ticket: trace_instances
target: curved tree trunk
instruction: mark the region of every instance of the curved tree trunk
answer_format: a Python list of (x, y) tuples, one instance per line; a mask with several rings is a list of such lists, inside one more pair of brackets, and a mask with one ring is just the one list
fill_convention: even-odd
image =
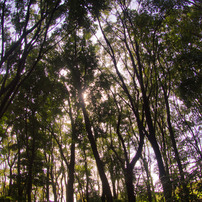
[(189, 198), (189, 190), (187, 186), (186, 187), (186, 183), (185, 181), (183, 169), (180, 158), (179, 153), (177, 147), (176, 141), (175, 140), (174, 133), (171, 123), (170, 113), (170, 109), (168, 99), (168, 95), (167, 97), (164, 87), (163, 89), (164, 93), (164, 97), (166, 106), (167, 120), (168, 127), (172, 143), (174, 152), (175, 154), (175, 158), (177, 162), (179, 171), (180, 173), (180, 178), (182, 179), (180, 179), (183, 189), (182, 199), (183, 201), (187, 200), (188, 202)]
[(172, 201), (172, 187), (171, 185), (169, 176), (167, 176), (163, 162), (161, 154), (158, 143), (157, 144), (156, 138), (153, 137), (153, 135), (149, 135), (148, 138), (151, 144), (155, 154), (157, 160), (159, 171), (159, 176), (161, 183), (163, 187), (164, 195), (165, 199), (167, 202)]
[[(172, 187), (169, 176), (167, 175), (163, 161), (162, 157), (156, 137), (156, 133), (152, 119), (149, 102), (149, 98), (147, 97), (145, 87), (144, 87), (142, 75), (141, 75), (139, 80), (143, 98), (144, 112), (145, 110), (146, 121), (148, 126), (149, 134), (147, 135), (148, 139), (150, 142), (154, 151), (157, 160), (159, 171), (159, 175), (161, 183), (162, 183), (164, 194), (165, 199), (167, 202), (172, 201)], [(136, 43), (137, 54), (137, 58), (139, 69), (140, 72), (142, 68), (142, 66), (139, 54), (139, 47)]]
[(109, 183), (105, 174), (104, 169), (103, 162), (101, 160), (98, 152), (96, 143), (91, 129), (91, 126), (87, 111), (86, 112), (85, 104), (83, 98), (81, 93), (79, 98), (82, 109), (83, 115), (84, 115), (85, 125), (88, 136), (95, 159), (98, 170), (102, 182), (102, 186), (104, 197), (105, 195), (108, 202), (113, 201), (113, 199), (111, 191), (109, 184)]
[[(159, 172), (160, 179), (162, 184), (166, 201), (172, 201), (172, 187), (170, 181), (169, 176), (166, 175), (165, 169), (162, 158), (158, 143), (157, 142), (155, 135), (155, 130), (152, 121), (148, 97), (146, 96), (146, 92), (143, 80), (143, 66), (142, 66), (140, 57), (139, 48), (138, 42), (136, 40), (134, 41), (135, 47), (136, 48), (135, 52), (136, 60), (135, 58), (132, 50), (131, 50), (129, 45), (127, 41), (127, 36), (125, 31), (124, 30), (124, 34), (125, 40), (124, 41), (125, 45), (130, 57), (134, 71), (139, 83), (142, 95), (143, 100), (144, 110), (149, 131), (149, 135), (147, 135), (150, 142), (154, 150), (158, 164)], [(116, 72), (121, 82), (122, 86), (123, 89), (128, 97), (130, 103), (133, 111), (136, 117), (139, 129), (143, 129), (142, 124), (139, 119), (138, 111), (136, 109), (134, 105), (133, 99), (129, 92), (127, 87), (121, 74), (119, 70), (118, 71), (117, 63), (114, 51), (111, 44), (107, 38), (103, 30), (100, 22), (98, 17), (98, 19), (99, 25), (101, 29), (103, 35), (109, 49), (110, 55), (113, 61)], [(125, 14), (126, 14), (132, 26), (133, 26), (132, 22), (125, 9)], [(124, 27), (127, 27), (123, 20), (122, 22)], [(135, 60), (137, 61), (137, 66), (135, 61)]]

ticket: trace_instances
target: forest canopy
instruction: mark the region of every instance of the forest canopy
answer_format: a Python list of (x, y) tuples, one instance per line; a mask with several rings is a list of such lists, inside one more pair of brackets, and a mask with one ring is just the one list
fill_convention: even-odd
[(201, 130), (202, 116), (202, 39), (202, 4), (200, 0), (95, 0), (1, 0), (0, 5), (0, 142), (0, 200), (5, 201), (88, 201), (126, 201), (131, 202), (150, 201), (202, 201), (202, 134)]

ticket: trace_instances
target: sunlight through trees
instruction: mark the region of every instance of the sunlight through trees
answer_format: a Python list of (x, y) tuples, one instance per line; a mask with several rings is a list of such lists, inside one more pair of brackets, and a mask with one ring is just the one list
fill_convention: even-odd
[(0, 143), (0, 201), (65, 201), (69, 202), (78, 201), (140, 202), (167, 201), (202, 201), (202, 158), (201, 107), (202, 77), (201, 73), (202, 55), (201, 49), (202, 5), (200, 1), (178, 0), (161, 1), (151, 0), (53, 0), (2, 0), (0, 4), (0, 16), (1, 20), (0, 33)]

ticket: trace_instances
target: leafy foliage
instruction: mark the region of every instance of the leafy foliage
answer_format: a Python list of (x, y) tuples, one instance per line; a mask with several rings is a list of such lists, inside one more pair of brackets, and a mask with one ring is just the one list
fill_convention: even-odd
[[(171, 201), (192, 201), (201, 200), (201, 157), (201, 92), (202, 88), (201, 69), (201, 1), (155, 0), (128, 1), (76, 0), (54, 1), (17, 1), (1, 1), (0, 6), (1, 29), (0, 94), (0, 190), (2, 200), (50, 201), (54, 196), (54, 201), (72, 201), (74, 193), (78, 201)], [(97, 31), (96, 41), (94, 35)]]

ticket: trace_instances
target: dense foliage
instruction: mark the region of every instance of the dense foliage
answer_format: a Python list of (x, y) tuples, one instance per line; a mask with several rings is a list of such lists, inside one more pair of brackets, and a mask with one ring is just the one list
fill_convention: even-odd
[(130, 201), (195, 201), (202, 200), (202, 137), (201, 133), (202, 111), (202, 76), (201, 72), (202, 56), (201, 45), (202, 21), (202, 5), (200, 1), (122, 0), (105, 1), (101, 0), (57, 0), (53, 1), (43, 0), (2, 0), (0, 4), (1, 9), (0, 16), (1, 20), (0, 33), (1, 38), (0, 53), (0, 185), (0, 200), (17, 201)]

